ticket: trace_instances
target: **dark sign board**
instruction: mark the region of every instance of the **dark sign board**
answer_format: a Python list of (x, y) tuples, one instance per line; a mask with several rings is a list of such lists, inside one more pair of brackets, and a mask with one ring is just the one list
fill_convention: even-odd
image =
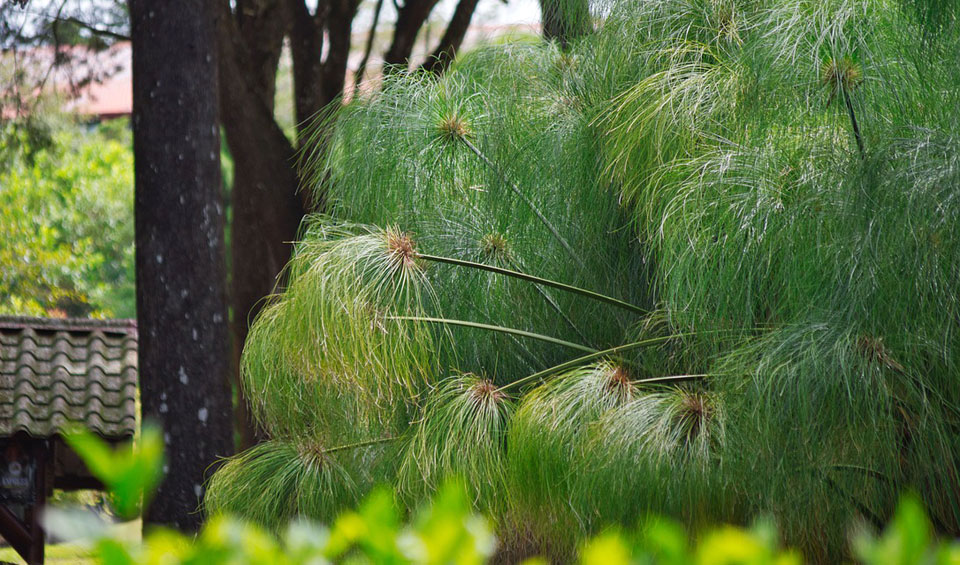
[(32, 504), (35, 500), (35, 475), (37, 471), (36, 461), (27, 446), (18, 442), (9, 440), (0, 440), (0, 502), (4, 503), (25, 504)]

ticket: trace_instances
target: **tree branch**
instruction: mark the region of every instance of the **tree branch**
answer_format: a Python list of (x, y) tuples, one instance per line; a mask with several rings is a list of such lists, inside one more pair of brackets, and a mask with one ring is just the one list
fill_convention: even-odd
[(306, 123), (322, 106), (322, 95), (323, 65), (321, 59), (321, 54), (323, 47), (323, 31), (329, 10), (329, 2), (320, 2), (315, 14), (311, 15), (304, 0), (288, 0), (291, 18), (290, 35), (290, 45), (293, 67), (294, 102), (298, 140), (303, 140)]
[(98, 35), (121, 41), (130, 41), (131, 37), (128, 35), (113, 31), (96, 27), (80, 20), (74, 17), (67, 17), (65, 18), (59, 18), (59, 21), (72, 24)]
[(66, 4), (62, 4), (55, 15), (29, 10), (23, 10), (27, 13), (33, 16), (46, 19), (53, 23), (68, 23), (91, 32), (96, 35), (107, 37), (121, 41), (131, 41), (130, 35), (107, 29), (97, 27), (72, 16), (65, 17), (60, 15)]
[(231, 328), (233, 339), (233, 370), (239, 397), (238, 425), (245, 446), (250, 446), (257, 440), (255, 427), (239, 376), (239, 357), (248, 329), (248, 322), (262, 304), (261, 298), (272, 292), (277, 276), (290, 256), (290, 246), (285, 243), (294, 240), (304, 209), (304, 202), (298, 194), (299, 181), (290, 164), (294, 160), (295, 150), (275, 119), (272, 106), (268, 105), (251, 78), (249, 48), (240, 34), (238, 19), (231, 9), (228, 0), (221, 0), (218, 32), (221, 121), (233, 159), (235, 173), (231, 194), (233, 212), (231, 224), (231, 277), (230, 302), (234, 312)]
[(329, 43), (326, 58), (323, 63), (321, 90), (321, 108), (329, 104), (342, 95), (344, 87), (351, 42), (351, 26), (359, 4), (358, 0), (331, 0), (330, 7), (326, 23), (326, 30)]
[(284, 38), (289, 27), (288, 6), (286, 0), (259, 0), (252, 2), (247, 2), (237, 6), (237, 17), (232, 20), (236, 22), (235, 27), (244, 47), (243, 52), (243, 64), (240, 69), (245, 79), (263, 100), (266, 106), (272, 111), (274, 107), (277, 71), (282, 53)]
[(390, 47), (384, 57), (384, 74), (400, 71), (405, 72), (418, 34), (438, 0), (408, 0), (399, 11), (397, 21), (395, 25), (393, 40)]
[(438, 74), (443, 72), (453, 60), (464, 39), (479, 0), (460, 0), (444, 34), (435, 50), (419, 68), (424, 71)]
[(374, 12), (374, 16), (366, 42), (363, 56), (359, 64), (355, 74), (354, 89), (358, 90), (363, 80), (366, 68), (372, 49), (383, 4), (383, 0), (378, 0)]

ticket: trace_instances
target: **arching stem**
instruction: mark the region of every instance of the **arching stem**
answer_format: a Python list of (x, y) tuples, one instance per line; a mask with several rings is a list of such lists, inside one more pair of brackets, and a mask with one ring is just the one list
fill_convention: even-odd
[(322, 450), (324, 454), (334, 453), (339, 451), (343, 451), (391, 442), (399, 438), (395, 437), (388, 437), (386, 438), (380, 438), (371, 440), (367, 440), (350, 444), (341, 445)]
[[(567, 324), (577, 335), (583, 342), (594, 345), (591, 341), (580, 329), (566, 313), (561, 309), (559, 305), (547, 291), (539, 285), (534, 285), (535, 289), (547, 303)], [(508, 259), (507, 264), (513, 271), (520, 271), (514, 259)]]
[[(532, 382), (536, 382), (549, 375), (579, 366), (591, 361), (605, 357), (609, 357), (627, 351), (653, 345), (677, 338), (697, 334), (691, 333), (686, 333), (647, 339), (617, 346), (586, 355), (554, 366), (521, 378), (500, 388), (507, 389), (519, 387)], [(647, 382), (654, 382), (655, 379), (646, 379)], [(661, 381), (668, 377), (659, 377)], [(694, 378), (688, 375), (683, 377)]]
[(513, 328), (462, 320), (413, 316), (391, 316), (386, 319), (406, 321), (411, 321), (468, 327), (534, 339), (578, 350), (596, 354), (597, 350), (583, 345), (544, 335)]
[(702, 374), (693, 374), (673, 375), (657, 377), (653, 377), (631, 381), (634, 384), (657, 384), (673, 382), (680, 382), (690, 380), (696, 380), (706, 378), (712, 375), (704, 373)]
[(540, 285), (548, 286), (583, 296), (642, 315), (648, 313), (645, 309), (621, 300), (571, 285), (500, 267), (453, 258), (424, 254), (418, 254), (419, 258), (430, 261), (483, 270), (528, 281)]
[(589, 338), (585, 335), (567, 314), (563, 311), (550, 294), (538, 285), (533, 286), (537, 292), (547, 303), (564, 321), (578, 336), (582, 340), (585, 342), (590, 342)]

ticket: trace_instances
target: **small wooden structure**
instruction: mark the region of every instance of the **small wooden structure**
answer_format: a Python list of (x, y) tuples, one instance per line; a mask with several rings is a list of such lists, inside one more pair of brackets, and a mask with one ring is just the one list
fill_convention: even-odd
[(40, 513), (53, 488), (71, 490), (100, 487), (81, 461), (62, 441), (60, 433), (66, 424), (81, 423), (110, 442), (117, 442), (132, 439), (137, 423), (137, 332), (133, 320), (95, 320), (0, 317), (0, 535), (29, 563), (43, 563), (44, 535), (40, 523)]

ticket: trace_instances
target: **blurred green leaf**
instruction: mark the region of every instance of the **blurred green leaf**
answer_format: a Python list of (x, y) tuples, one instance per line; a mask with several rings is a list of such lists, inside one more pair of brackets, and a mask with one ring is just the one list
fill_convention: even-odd
[(778, 551), (775, 532), (771, 533), (768, 525), (763, 525), (752, 530), (747, 530), (732, 526), (725, 526), (708, 533), (698, 545), (695, 562), (700, 565), (799, 565), (802, 561), (799, 555), (791, 551), (783, 552)]
[(583, 548), (581, 552), (581, 565), (629, 565), (631, 561), (631, 551), (619, 532), (609, 531), (589, 541)]
[(386, 488), (379, 488), (372, 492), (356, 512), (348, 512), (340, 516), (334, 523), (325, 553), (328, 558), (335, 559), (343, 556), (357, 546), (377, 563), (402, 563), (401, 555), (396, 545), (396, 538), (400, 522), (399, 515), (392, 492)]
[(132, 565), (137, 563), (129, 551), (121, 542), (107, 537), (99, 540), (96, 546), (96, 551), (99, 561), (104, 565)]
[(138, 516), (142, 507), (148, 503), (161, 479), (164, 461), (162, 433), (158, 427), (150, 425), (144, 425), (137, 442), (114, 449), (100, 437), (84, 428), (78, 427), (72, 428), (64, 434), (65, 441), (84, 461), (92, 474), (102, 482), (112, 494), (112, 502), (118, 515), (123, 518), (128, 519)]
[(934, 556), (931, 544), (933, 540), (933, 528), (918, 497), (912, 493), (902, 497), (892, 520), (879, 538), (868, 534), (862, 534), (854, 540), (854, 550), (858, 558), (869, 565), (908, 565), (934, 562)]
[(658, 518), (650, 521), (643, 529), (641, 533), (641, 543), (644, 551), (656, 557), (658, 562), (666, 565), (691, 563), (687, 534), (681, 525), (673, 521)]
[(475, 515), (465, 486), (461, 481), (451, 480), (443, 485), (434, 499), (433, 503), (419, 514), (412, 529), (405, 533), (403, 538), (407, 556), (415, 563), (472, 565), (483, 563), (492, 556), (496, 546), (495, 538), (485, 519)]

